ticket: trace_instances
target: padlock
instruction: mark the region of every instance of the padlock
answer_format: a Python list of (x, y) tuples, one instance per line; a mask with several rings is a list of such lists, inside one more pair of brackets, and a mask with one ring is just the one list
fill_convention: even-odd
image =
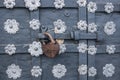
[(49, 33), (45, 32), (44, 35), (48, 37), (50, 40), (50, 42), (46, 43), (43, 42), (42, 45), (43, 55), (44, 53), (47, 57), (54, 58), (59, 52), (60, 48), (58, 42), (57, 44), (57, 40), (56, 42), (51, 35)]

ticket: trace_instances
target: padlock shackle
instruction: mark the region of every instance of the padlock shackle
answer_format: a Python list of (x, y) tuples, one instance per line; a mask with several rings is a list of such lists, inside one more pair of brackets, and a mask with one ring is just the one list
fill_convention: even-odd
[(49, 32), (44, 32), (44, 35), (49, 37), (50, 41), (53, 43), (55, 43), (55, 41), (51, 35), (52, 34), (47, 33)]

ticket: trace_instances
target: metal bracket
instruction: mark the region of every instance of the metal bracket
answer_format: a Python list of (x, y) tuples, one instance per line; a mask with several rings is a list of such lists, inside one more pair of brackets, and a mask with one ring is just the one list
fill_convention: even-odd
[(78, 31), (73, 31), (75, 32), (71, 32), (71, 37), (75, 40), (85, 39), (89, 40), (93, 40), (102, 41), (104, 38), (103, 34), (98, 31), (97, 33), (87, 33), (83, 32), (85, 33)]

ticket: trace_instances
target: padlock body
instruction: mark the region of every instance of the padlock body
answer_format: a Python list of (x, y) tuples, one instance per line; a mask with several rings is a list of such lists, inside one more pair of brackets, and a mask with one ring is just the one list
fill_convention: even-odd
[(54, 58), (59, 52), (59, 44), (57, 43), (49, 43), (47, 44), (43, 44), (42, 46), (43, 52), (47, 57)]

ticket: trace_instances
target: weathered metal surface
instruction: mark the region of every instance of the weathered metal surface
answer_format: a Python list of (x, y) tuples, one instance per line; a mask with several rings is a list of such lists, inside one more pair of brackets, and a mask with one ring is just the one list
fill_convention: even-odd
[[(120, 7), (119, 0), (88, 0), (88, 2), (93, 1), (97, 3), (98, 7), (97, 11), (94, 13), (89, 13), (87, 10), (87, 6), (85, 7), (79, 7), (76, 2), (78, 0), (65, 0), (65, 4), (66, 4), (64, 8), (59, 10), (54, 8), (54, 3), (53, 5), (54, 0), (41, 0), (42, 5), (40, 6), (38, 10), (31, 12), (26, 8), (25, 9), (24, 0), (16, 0), (16, 3), (15, 8), (11, 9), (6, 9), (2, 2), (5, 0), (1, 0), (0, 3), (0, 55), (0, 80), (12, 80), (10, 79), (9, 79), (6, 73), (7, 66), (13, 63), (18, 64), (23, 70), (23, 72), (21, 76), (18, 80), (55, 80), (57, 79), (53, 76), (52, 71), (53, 66), (60, 63), (65, 65), (67, 69), (67, 72), (65, 76), (60, 79), (61, 80), (113, 80), (119, 80), (120, 78), (119, 74), (120, 66), (119, 68), (120, 62), (119, 64), (120, 58), (119, 59), (120, 47), (120, 29), (119, 24), (120, 14), (119, 16)], [(45, 37), (42, 33), (48, 30), (50, 32), (54, 39), (64, 39), (64, 44), (66, 45), (66, 49), (65, 53), (58, 55), (55, 59), (51, 59), (43, 55), (39, 57), (32, 57), (28, 52), (28, 45), (37, 39), (44, 39)], [(85, 20), (89, 23), (94, 22), (98, 25), (98, 31), (95, 33), (88, 33), (87, 31), (83, 32), (79, 31), (75, 29), (76, 23), (80, 20)], [(4, 23), (6, 19), (16, 19), (20, 24), (20, 30), (14, 35), (7, 34), (4, 30)], [(98, 48), (96, 55), (91, 56), (87, 54), (87, 51), (85, 54), (79, 53), (78, 49), (77, 49), (79, 41), (80, 42), (84, 42), (89, 45), (94, 45)], [(97, 75), (94, 77), (88, 77), (88, 75), (83, 75), (85, 76), (79, 75), (79, 74), (77, 70), (79, 65), (83, 65), (81, 64), (87, 64), (89, 68), (90, 67), (93, 66), (97, 68)], [(66, 24), (67, 25), (67, 29), (65, 33), (59, 34), (54, 34), (53, 29), (54, 29), (53, 22), (57, 20), (58, 19), (62, 19)], [(103, 29), (104, 25), (107, 21), (114, 21), (116, 24), (116, 30), (117, 30), (114, 35), (110, 36), (108, 36), (105, 34)], [(107, 78), (103, 75), (103, 66), (109, 63), (113, 63), (116, 68), (114, 76)], [(41, 66), (43, 70), (42, 76), (37, 77), (39, 78), (32, 77), (30, 72), (31, 68), (36, 65)], [(42, 25), (41, 29), (35, 31), (30, 28), (29, 27), (29, 21), (33, 19), (33, 18), (38, 19), (39, 19)], [(15, 44), (17, 49), (15, 55), (11, 56), (7, 55), (4, 50), (4, 47), (8, 44)], [(104, 12), (104, 5), (108, 2), (113, 2), (114, 6), (115, 6), (114, 11), (113, 13), (108, 14)], [(116, 49), (115, 54), (109, 55), (106, 51), (106, 45), (108, 45), (111, 44), (116, 45)]]

